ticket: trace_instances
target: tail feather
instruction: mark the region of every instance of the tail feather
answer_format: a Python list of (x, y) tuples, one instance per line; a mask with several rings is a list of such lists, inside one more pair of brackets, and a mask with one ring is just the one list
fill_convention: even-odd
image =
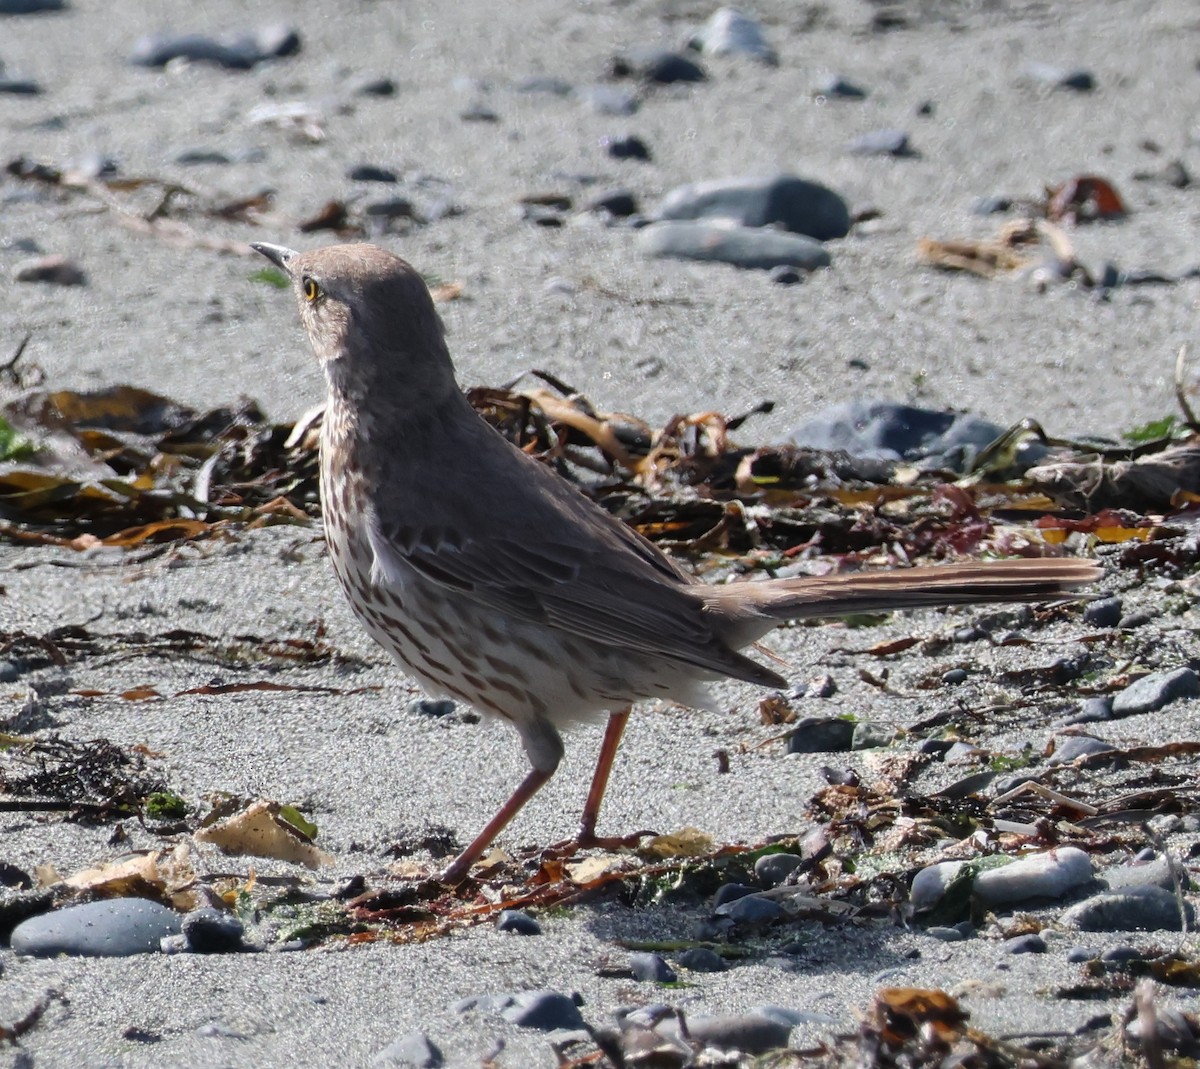
[(1100, 578), (1103, 569), (1093, 561), (1062, 558), (1040, 558), (957, 564), (819, 576), (809, 576), (711, 587), (710, 609), (731, 621), (735, 646), (749, 633), (751, 642), (784, 620), (845, 616), (858, 613), (967, 604), (1037, 601), (1067, 595)]

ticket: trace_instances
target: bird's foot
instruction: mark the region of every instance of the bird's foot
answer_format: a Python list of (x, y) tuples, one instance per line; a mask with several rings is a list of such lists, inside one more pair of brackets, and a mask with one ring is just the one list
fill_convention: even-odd
[(597, 836), (593, 830), (583, 829), (574, 837), (551, 845), (542, 852), (544, 858), (558, 860), (566, 860), (573, 857), (582, 850), (597, 849), (610, 851), (629, 850), (639, 847), (643, 839), (656, 836), (658, 833), (652, 830), (642, 830), (622, 836)]

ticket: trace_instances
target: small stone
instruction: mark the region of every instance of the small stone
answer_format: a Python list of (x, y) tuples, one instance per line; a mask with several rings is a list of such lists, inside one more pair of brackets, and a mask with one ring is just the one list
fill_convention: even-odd
[[(1173, 892), (1175, 885), (1175, 873), (1168, 857), (1152, 854), (1148, 860), (1116, 866), (1105, 870), (1100, 874), (1100, 878), (1112, 892), (1126, 891), (1145, 886), (1155, 886)], [(1187, 871), (1184, 867), (1180, 866), (1176, 869), (1185, 891), (1189, 889), (1189, 881)]]
[(355, 95), (382, 97), (393, 97), (398, 91), (397, 83), (389, 77), (381, 76), (369, 78), (359, 83), (354, 90)]
[(0, 15), (20, 15), (65, 10), (67, 6), (66, 0), (0, 0)]
[(1074, 847), (1062, 847), (1041, 853), (1022, 857), (1006, 865), (981, 871), (975, 879), (973, 890), (977, 899), (985, 905), (996, 906), (1042, 898), (1059, 900), (1069, 892), (1092, 881), (1093, 875), (1090, 858), (1084, 851)]
[(797, 854), (780, 852), (764, 855), (755, 861), (754, 872), (755, 876), (765, 887), (775, 887), (783, 884), (790, 875), (803, 863), (803, 859)]
[(787, 741), (787, 753), (813, 753), (848, 752), (853, 744), (855, 725), (852, 721), (836, 718), (806, 717), (797, 722)]
[(601, 143), (610, 157), (617, 159), (631, 159), (649, 161), (653, 158), (650, 150), (643, 140), (635, 135), (627, 135), (622, 137), (602, 139)]
[(934, 925), (925, 929), (926, 934), (940, 941), (947, 942), (954, 942), (966, 940), (966, 936), (956, 927), (951, 927), (938, 925)]
[(414, 1032), (397, 1039), (375, 1055), (371, 1062), (372, 1069), (440, 1069), (445, 1064), (442, 1052), (424, 1033)]
[(605, 212), (614, 217), (621, 218), (627, 218), (634, 215), (638, 212), (638, 205), (635, 195), (629, 190), (621, 188), (603, 191), (595, 195), (586, 203), (585, 208), (590, 211)]
[(1076, 712), (1065, 717), (1058, 723), (1062, 726), (1069, 726), (1078, 724), (1102, 722), (1112, 720), (1112, 699), (1106, 696), (1096, 696), (1085, 700), (1079, 707)]
[(714, 896), (713, 904), (714, 910), (738, 899), (755, 893), (760, 889), (755, 886), (737, 883), (728, 883), (719, 887)]
[(512, 1004), (500, 1010), (500, 1015), (506, 1020), (521, 1027), (531, 1028), (543, 1031), (552, 1031), (559, 1028), (574, 1029), (583, 1027), (583, 1021), (576, 1003), (570, 996), (554, 991), (524, 992), (511, 996)]
[(62, 255), (50, 255), (22, 262), (13, 268), (13, 280), (19, 282), (36, 282), (64, 286), (85, 285), (87, 280), (86, 276), (79, 266)]
[(159, 951), (161, 938), (180, 933), (181, 921), (179, 914), (155, 902), (137, 898), (119, 898), (73, 906), (29, 918), (13, 928), (10, 944), (15, 953), (35, 957), (50, 957), (62, 954), (73, 956), (122, 956)]
[(232, 162), (231, 157), (219, 150), (201, 148), (185, 149), (175, 156), (175, 163), (185, 166), (204, 165), (208, 164), (217, 165), (227, 165)]
[(846, 148), (853, 155), (884, 155), (896, 157), (907, 157), (915, 154), (911, 147), (908, 132), (897, 129), (883, 129), (869, 132), (851, 140)]
[[(740, 1015), (699, 1016), (687, 1018), (688, 1034), (694, 1042), (724, 1051), (733, 1050), (752, 1056), (786, 1047), (792, 1030), (792, 1025), (757, 1013)], [(678, 1018), (673, 1015), (664, 1020), (656, 1030), (666, 1035), (679, 1035)]]
[(987, 632), (978, 626), (972, 625), (956, 629), (951, 636), (951, 640), (957, 644), (969, 644), (974, 642), (981, 641), (987, 638)]
[(846, 100), (864, 100), (868, 95), (866, 90), (838, 75), (831, 75), (815, 83), (812, 89), (813, 97)]
[(1047, 761), (1048, 766), (1069, 763), (1079, 758), (1114, 751), (1112, 744), (1091, 736), (1083, 735), (1068, 735), (1054, 738), (1055, 751)]
[(635, 952), (630, 955), (630, 970), (635, 980), (646, 982), (673, 983), (677, 981), (677, 975), (662, 956), (656, 953), (646, 952)]
[(897, 733), (895, 727), (871, 721), (861, 721), (855, 724), (851, 745), (851, 750), (856, 751), (885, 748), (891, 745), (895, 740)]
[(190, 949), (196, 953), (226, 953), (244, 949), (243, 943), (244, 927), (241, 921), (236, 917), (213, 908), (201, 908), (185, 915), (182, 921), (182, 932)]
[(829, 253), (816, 241), (801, 235), (785, 233), (765, 228), (734, 227), (698, 222), (660, 222), (648, 225), (638, 232), (639, 245), (643, 254), (655, 258), (679, 259), (724, 263), (743, 268), (768, 270), (779, 265), (788, 265), (810, 271), (829, 266), (831, 259)]
[(773, 900), (754, 894), (740, 898), (726, 906), (721, 907), (727, 917), (737, 925), (747, 927), (757, 927), (772, 923), (782, 918), (784, 914), (782, 907)]
[(1041, 935), (1036, 933), (1029, 933), (1004, 940), (1003, 949), (1008, 954), (1024, 954), (1031, 953), (1039, 954), (1047, 952), (1047, 944)]
[(1081, 946), (1076, 946), (1069, 949), (1066, 956), (1067, 963), (1078, 964), (1092, 960), (1096, 958), (1096, 951), (1092, 948)]
[(849, 207), (840, 195), (817, 182), (787, 174), (780, 174), (771, 177), (723, 179), (682, 185), (669, 192), (658, 209), (658, 219), (671, 221), (719, 219), (745, 227), (763, 227), (780, 226), (787, 231), (824, 241), (846, 236), (851, 226)]
[(724, 959), (716, 952), (706, 947), (695, 947), (687, 950), (678, 955), (678, 965), (693, 972), (712, 973), (725, 971), (727, 967)]
[(32, 79), (13, 78), (0, 76), (0, 94), (27, 96), (40, 95), (43, 91), (41, 85)]
[(760, 23), (734, 8), (722, 7), (712, 14), (704, 25), (693, 34), (688, 43), (690, 47), (706, 55), (735, 57), (744, 56), (775, 66), (779, 60), (775, 51), (768, 43)]
[(1178, 699), (1200, 695), (1200, 678), (1192, 668), (1182, 667), (1172, 671), (1153, 673), (1137, 680), (1114, 697), (1113, 704), (1113, 717), (1118, 718), (1156, 711)]
[(574, 88), (572, 95), (597, 113), (602, 115), (625, 116), (633, 115), (639, 108), (638, 97), (632, 92), (615, 86), (599, 85)]
[(1032, 62), (1027, 64), (1024, 69), (1025, 76), (1035, 82), (1054, 88), (1061, 88), (1084, 92), (1095, 89), (1095, 79), (1092, 73), (1084, 69), (1066, 69), (1049, 64)]
[[(1163, 930), (1180, 931), (1182, 927), (1180, 912), (1174, 893), (1157, 886), (1140, 886), (1117, 893), (1102, 893), (1077, 904), (1064, 911), (1060, 918), (1061, 925), (1089, 931)], [(1194, 911), (1190, 903), (1185, 903), (1189, 928), (1194, 922)]]
[(966, 670), (962, 668), (955, 668), (946, 671), (942, 674), (941, 679), (942, 683), (949, 686), (959, 685), (965, 682), (968, 678), (968, 674)]
[(1013, 208), (1012, 198), (1001, 195), (993, 194), (978, 198), (972, 203), (971, 210), (972, 214), (983, 216), (1006, 213)]
[(0, 659), (0, 683), (11, 683), (19, 679), (24, 670), (24, 666), (20, 662), (9, 659)]
[(1099, 956), (1099, 960), (1109, 964), (1122, 965), (1143, 961), (1144, 957), (1143, 953), (1136, 947), (1125, 945), (1108, 948)]
[(803, 281), (804, 275), (800, 270), (790, 265), (780, 265), (769, 270), (769, 277), (771, 282), (781, 285), (794, 285)]
[(469, 122), (500, 123), (500, 117), (496, 111), (480, 102), (474, 102), (459, 112), (459, 119)]
[(637, 78), (646, 82), (661, 84), (669, 84), (677, 82), (696, 82), (705, 80), (707, 76), (702, 67), (691, 60), (670, 50), (654, 46), (632, 47), (614, 58), (610, 65), (610, 73), (617, 78)]
[(1109, 628), (1116, 627), (1120, 620), (1123, 612), (1123, 602), (1120, 597), (1112, 596), (1089, 602), (1085, 607), (1082, 614), (1083, 622), (1089, 626)]
[(439, 699), (417, 698), (410, 701), (405, 710), (410, 714), (434, 718), (441, 718), (452, 715), (456, 709), (456, 703), (450, 699)]
[(542, 935), (541, 926), (535, 918), (522, 911), (509, 909), (501, 911), (495, 925), (497, 931), (514, 933), (525, 936)]
[(1119, 622), (1118, 627), (1124, 630), (1129, 630), (1144, 626), (1157, 619), (1156, 615), (1145, 611), (1136, 611), (1123, 616)]
[(373, 182), (395, 184), (400, 180), (397, 173), (387, 168), (368, 164), (362, 164), (351, 167), (346, 174), (351, 181)]
[(133, 65), (159, 69), (176, 60), (210, 63), (230, 70), (247, 70), (265, 61), (295, 55), (301, 50), (301, 38), (297, 31), (288, 26), (275, 24), (264, 27), (256, 32), (209, 37), (199, 34), (170, 35), (162, 34), (144, 36), (136, 41), (129, 62)]

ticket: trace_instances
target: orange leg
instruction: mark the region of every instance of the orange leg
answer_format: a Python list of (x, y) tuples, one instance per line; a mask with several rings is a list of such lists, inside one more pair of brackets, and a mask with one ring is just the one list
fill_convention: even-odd
[(585, 803), (578, 834), (573, 844), (575, 848), (603, 847), (612, 849), (626, 847), (637, 846), (641, 839), (656, 834), (651, 831), (642, 831), (619, 837), (600, 837), (595, 834), (596, 825), (616, 754), (633, 707), (628, 706), (621, 710), (610, 714), (591, 784)]

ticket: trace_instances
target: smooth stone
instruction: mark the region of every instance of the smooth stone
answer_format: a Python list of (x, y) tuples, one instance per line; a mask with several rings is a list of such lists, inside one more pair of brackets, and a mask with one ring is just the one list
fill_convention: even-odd
[(968, 626), (956, 629), (951, 636), (952, 641), (958, 644), (968, 644), (980, 641), (986, 639), (988, 635), (987, 631), (975, 625), (968, 625)]
[(42, 283), (63, 286), (74, 286), (86, 284), (87, 280), (85, 273), (77, 264), (60, 255), (48, 255), (22, 262), (14, 267), (12, 273), (13, 280), (19, 282)]
[(687, 950), (678, 955), (677, 960), (680, 966), (693, 972), (713, 973), (726, 971), (727, 967), (725, 960), (716, 952), (706, 947), (695, 947)]
[(781, 919), (785, 915), (782, 907), (775, 901), (755, 894), (740, 898), (721, 909), (736, 925), (752, 927), (766, 925)]
[(513, 88), (518, 92), (529, 94), (544, 94), (561, 97), (570, 95), (573, 90), (572, 84), (562, 79), (546, 75), (532, 75), (519, 80), (515, 83)]
[(895, 741), (897, 732), (895, 728), (888, 725), (870, 721), (860, 721), (854, 725), (854, 730), (851, 745), (851, 751), (886, 748)]
[(30, 96), (39, 95), (44, 91), (39, 83), (31, 79), (0, 77), (0, 94)]
[(1109, 596), (1092, 601), (1085, 605), (1082, 615), (1083, 622), (1091, 626), (1109, 628), (1116, 627), (1123, 615), (1123, 600), (1116, 596)]
[(576, 1003), (571, 997), (558, 992), (543, 990), (491, 995), (472, 996), (455, 1002), (451, 1008), (459, 1014), (474, 1011), (493, 1013), (514, 1024), (543, 1031), (553, 1031), (557, 1029), (573, 1029), (583, 1027), (583, 1021)]
[(813, 753), (848, 752), (852, 747), (856, 726), (852, 721), (836, 718), (806, 717), (797, 722), (787, 741), (787, 753)]
[(943, 762), (948, 764), (967, 763), (976, 763), (988, 755), (987, 751), (975, 744), (963, 741), (955, 741), (946, 751), (943, 757)]
[[(979, 452), (998, 438), (1007, 429), (972, 415), (927, 409), (885, 401), (857, 400), (829, 407), (793, 429), (789, 436), (791, 444), (816, 449), (846, 452), (852, 456), (897, 461), (920, 462), (923, 466), (940, 467), (962, 473), (968, 471)], [(1032, 443), (1017, 450), (1015, 466), (1022, 471), (1043, 459), (1047, 452), (1044, 446)]]
[(780, 852), (764, 855), (757, 859), (754, 866), (755, 877), (768, 887), (775, 887), (780, 885), (803, 863), (803, 859), (797, 854)]
[(527, 913), (519, 910), (504, 910), (498, 915), (495, 926), (497, 931), (514, 933), (525, 936), (542, 935), (542, 929), (538, 921)]
[(633, 115), (640, 106), (637, 96), (632, 92), (615, 86), (601, 85), (593, 85), (575, 88), (572, 92), (573, 96), (597, 113), (602, 115), (623, 116)]
[(155, 902), (137, 898), (118, 898), (74, 906), (32, 917), (18, 924), (12, 931), (10, 945), (15, 953), (35, 957), (49, 957), (63, 954), (72, 956), (117, 957), (159, 951), (161, 938), (181, 933), (181, 919), (178, 913)]
[(213, 908), (202, 908), (184, 915), (182, 922), (182, 933), (190, 949), (196, 953), (226, 953), (244, 949), (243, 938), (245, 925), (236, 917)]
[(781, 285), (794, 285), (803, 281), (804, 275), (801, 271), (791, 265), (780, 265), (769, 270), (769, 277), (771, 282)]
[(909, 894), (910, 902), (915, 912), (920, 913), (932, 909), (940, 903), (951, 888), (959, 884), (962, 879), (970, 880), (970, 871), (965, 861), (958, 860), (940, 862), (927, 866), (919, 871), (913, 879)]
[(896, 157), (901, 157), (914, 155), (907, 132), (899, 129), (882, 129), (863, 134), (851, 140), (846, 147), (849, 152), (856, 155), (886, 155)]
[(1145, 611), (1140, 611), (1123, 615), (1118, 625), (1119, 629), (1129, 630), (1144, 626), (1159, 618), (1155, 615)]
[(448, 699), (414, 698), (408, 704), (406, 708), (407, 713), (433, 718), (442, 718), (453, 714), (457, 707), (455, 701)]
[(630, 970), (635, 980), (645, 982), (674, 983), (678, 978), (675, 972), (661, 955), (651, 952), (636, 952), (630, 954)]
[(635, 77), (647, 82), (666, 84), (678, 82), (696, 82), (705, 80), (707, 75), (700, 65), (674, 51), (656, 46), (637, 46), (626, 50), (614, 58), (611, 64), (611, 72), (616, 77)]
[(424, 1033), (414, 1032), (397, 1039), (377, 1053), (371, 1061), (371, 1066), (375, 1069), (440, 1069), (445, 1064), (442, 1052)]
[(500, 116), (495, 110), (479, 102), (474, 102), (459, 112), (459, 118), (464, 121), (471, 122), (500, 123)]
[(843, 237), (849, 232), (851, 225), (850, 212), (845, 200), (834, 191), (817, 182), (791, 175), (781, 174), (772, 176), (709, 180), (676, 187), (667, 194), (657, 211), (658, 219), (666, 221), (723, 219), (748, 227), (780, 226), (794, 234), (801, 234), (822, 241)]
[(959, 685), (965, 682), (968, 678), (968, 674), (966, 670), (961, 668), (954, 668), (943, 673), (941, 677), (941, 682), (946, 685)]
[(186, 166), (210, 164), (215, 165), (229, 165), (232, 161), (231, 157), (222, 151), (213, 149), (196, 148), (183, 150), (175, 156), (175, 162), (180, 165)]
[(210, 63), (232, 70), (247, 70), (265, 61), (295, 55), (301, 50), (301, 38), (297, 31), (288, 26), (270, 25), (252, 33), (232, 34), (210, 37), (200, 34), (154, 34), (141, 37), (135, 43), (129, 61), (132, 65), (159, 68), (179, 59)]
[(812, 94), (817, 97), (846, 100), (858, 100), (865, 99), (868, 95), (866, 90), (838, 75), (832, 75), (820, 81), (813, 85)]
[[(1165, 856), (1154, 855), (1148, 860), (1116, 866), (1103, 871), (1099, 877), (1111, 892), (1125, 891), (1145, 886), (1155, 886), (1173, 892), (1175, 885), (1173, 872), (1169, 859)], [(1181, 865), (1177, 871), (1185, 891), (1191, 888), (1186, 868)]]
[(395, 171), (379, 166), (367, 164), (352, 166), (347, 173), (347, 177), (353, 181), (372, 182), (394, 184), (399, 181), (399, 177)]
[(1091, 72), (1085, 69), (1071, 69), (1061, 68), (1054, 65), (1030, 61), (1023, 69), (1023, 73), (1030, 79), (1036, 82), (1056, 88), (1062, 88), (1085, 92), (1095, 89), (1095, 78)]
[(42, 888), (32, 889), (26, 881), (25, 886), (0, 886), (0, 943), (7, 942), (13, 930), (21, 923), (32, 917), (46, 914), (53, 908), (54, 894), (48, 889)]
[(1114, 751), (1114, 746), (1106, 741), (1085, 735), (1068, 735), (1055, 738), (1055, 751), (1048, 760), (1046, 765), (1055, 765), (1069, 763), (1079, 758)]
[(714, 894), (713, 907), (717, 909), (738, 899), (757, 893), (760, 888), (750, 885), (735, 883), (728, 883), (720, 886)]
[(657, 222), (642, 228), (637, 235), (642, 254), (655, 258), (680, 259), (724, 263), (747, 269), (770, 269), (784, 264), (810, 271), (829, 266), (831, 256), (817, 241), (799, 234), (791, 234), (764, 228), (734, 227), (702, 222)]
[(627, 218), (638, 213), (638, 203), (634, 194), (627, 189), (619, 188), (601, 192), (591, 197), (585, 205), (585, 209), (589, 211), (607, 212), (609, 215), (620, 218)]
[(768, 43), (760, 23), (734, 8), (721, 7), (692, 35), (688, 43), (690, 47), (706, 55), (735, 57), (744, 56), (775, 66), (778, 61), (777, 53)]
[(1039, 898), (1058, 900), (1070, 891), (1091, 882), (1093, 875), (1090, 857), (1083, 851), (1074, 847), (1063, 847), (1020, 858), (1008, 864), (980, 872), (975, 880), (973, 890), (977, 899), (985, 905), (991, 906), (1004, 905)]
[(1107, 721), (1112, 719), (1112, 698), (1105, 696), (1096, 696), (1087, 699), (1080, 705), (1076, 712), (1061, 719), (1056, 726), (1068, 726), (1087, 723), (1095, 723)]
[(1067, 951), (1066, 961), (1071, 964), (1080, 964), (1092, 960), (1096, 958), (1096, 954), (1095, 949), (1081, 946), (1074, 946)]
[(1002, 949), (1009, 954), (1045, 953), (1048, 949), (1045, 941), (1042, 936), (1036, 933), (1029, 933), (1008, 939), (1002, 944)]
[(1114, 697), (1113, 704), (1113, 717), (1118, 718), (1156, 711), (1178, 699), (1200, 695), (1200, 677), (1192, 668), (1182, 667), (1169, 672), (1156, 672), (1137, 680)]
[(645, 161), (650, 161), (652, 157), (651, 151), (644, 141), (635, 135), (627, 135), (622, 137), (612, 138), (604, 138), (601, 143), (610, 157), (617, 159), (633, 159)]
[(958, 928), (936, 925), (925, 929), (926, 934), (940, 941), (947, 942), (953, 942), (962, 941), (967, 938)]
[(0, 0), (0, 15), (18, 15), (67, 10), (66, 0)]
[(360, 96), (393, 97), (398, 91), (398, 85), (392, 78), (385, 76), (378, 76), (365, 79), (356, 85), (353, 90), (355, 94)]
[(1123, 965), (1144, 960), (1144, 953), (1136, 947), (1126, 945), (1109, 948), (1100, 955), (1099, 960), (1110, 964)]
[(25, 669), (21, 662), (10, 659), (4, 659), (0, 658), (0, 683), (11, 683), (19, 679)]
[[(1117, 893), (1101, 893), (1075, 905), (1064, 911), (1059, 918), (1061, 925), (1087, 931), (1165, 930), (1180, 931), (1182, 927), (1179, 908), (1174, 893), (1157, 886), (1139, 886)], [(1189, 927), (1194, 923), (1194, 911), (1190, 903), (1185, 903)]]
[[(792, 1029), (791, 1025), (757, 1013), (739, 1015), (699, 1016), (687, 1018), (688, 1033), (693, 1041), (720, 1050), (733, 1050), (752, 1055), (761, 1054), (787, 1046)], [(678, 1019), (672, 1016), (661, 1023), (656, 1030), (665, 1035), (677, 1036), (679, 1032)]]
[(972, 214), (982, 216), (1006, 213), (1012, 209), (1013, 203), (1012, 198), (1001, 195), (993, 194), (978, 198), (972, 203), (971, 210)]

